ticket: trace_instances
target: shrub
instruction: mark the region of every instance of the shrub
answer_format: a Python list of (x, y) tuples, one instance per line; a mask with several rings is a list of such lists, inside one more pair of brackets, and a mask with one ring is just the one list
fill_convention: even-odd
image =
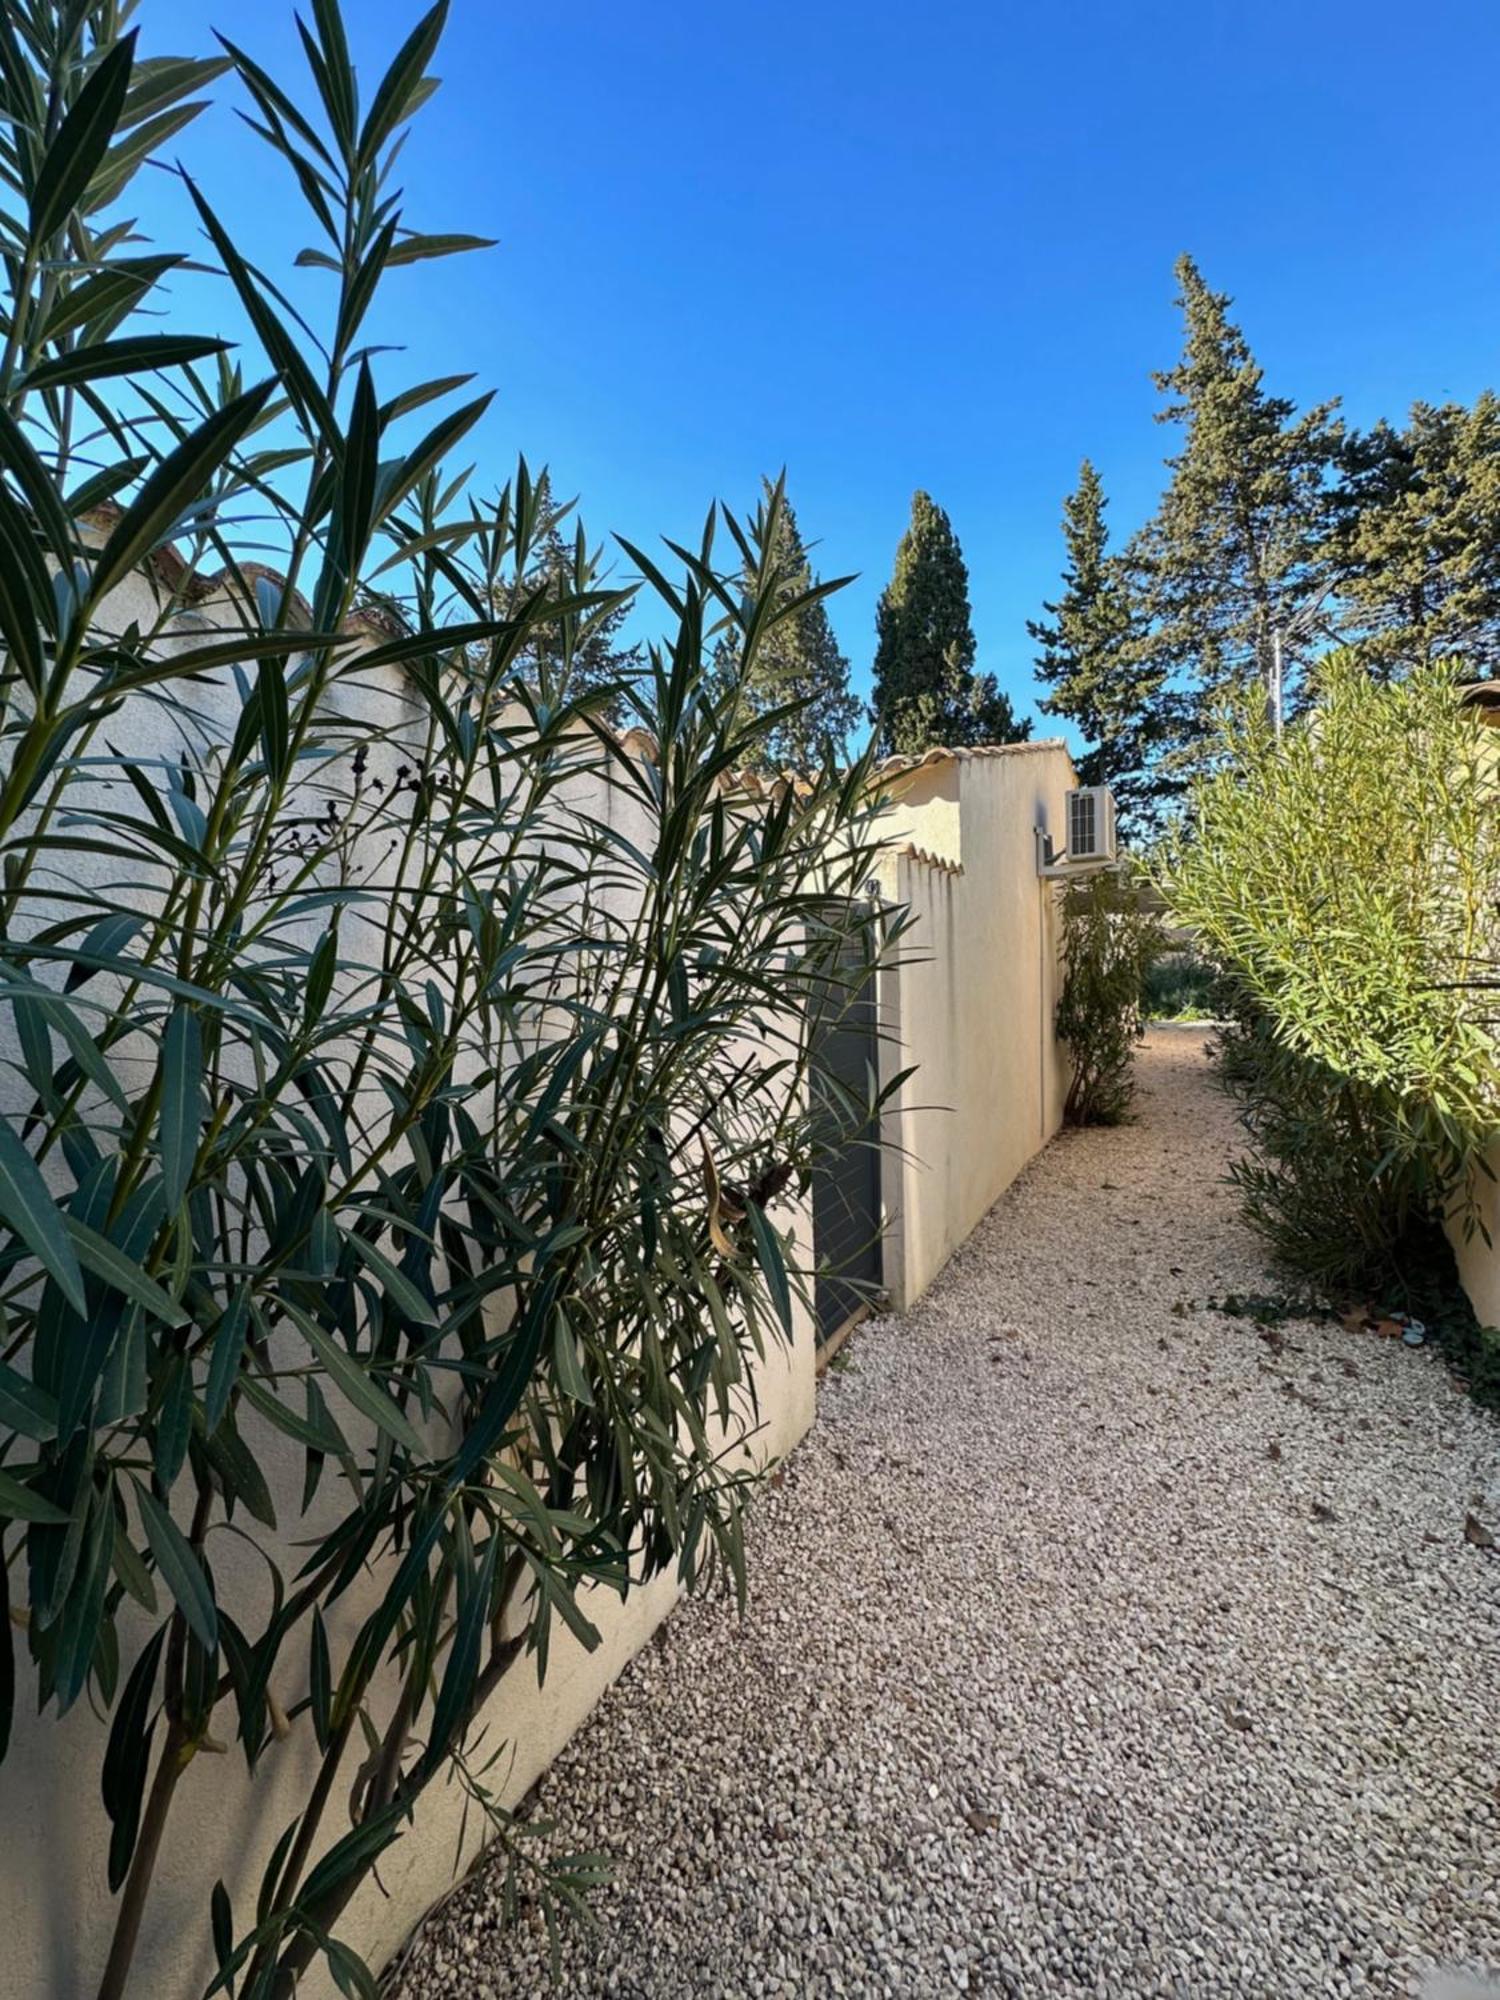
[(1070, 1125), (1117, 1124), (1126, 1117), (1134, 1090), (1133, 1051), (1142, 1034), (1142, 1000), (1146, 973), (1162, 945), (1160, 921), (1144, 907), (1141, 886), (1128, 875), (1100, 872), (1065, 886), (1061, 893), (1063, 984), (1056, 1015), (1056, 1031), (1067, 1045), (1072, 1069), (1063, 1114)]
[(1218, 981), (1214, 968), (1190, 953), (1177, 950), (1165, 952), (1147, 968), (1143, 984), (1142, 1012), (1146, 1020), (1203, 1021), (1214, 1018)]
[[(302, 187), (331, 301), (315, 338), (190, 179), (186, 189), (262, 355), (247, 382), (216, 336), (119, 329), (171, 268), (109, 220), (147, 150), (178, 130), (225, 62), (137, 62), (116, 6), (22, 3), (0, 28), (0, 221), (8, 237), (0, 367), (0, 994), (14, 1021), (14, 1090), (0, 1117), (0, 1574), (25, 1618), (0, 1614), (0, 1678), (61, 1718), (85, 1695), (111, 1723), (101, 1783), (118, 1920), (101, 1996), (124, 1993), (163, 1827), (216, 1737), (263, 1774), (291, 1717), (316, 1739), (317, 1763), (249, 1909), (204, 1880), (203, 1931), (240, 2000), (286, 1994), (320, 1953), (346, 1993), (372, 1989), (337, 1927), (344, 1906), (441, 1775), (509, 1836), (473, 1726), (501, 1679), (528, 1656), (543, 1673), (557, 1623), (595, 1644), (582, 1593), (675, 1568), (690, 1585), (720, 1567), (742, 1581), (753, 1355), (786, 1336), (805, 1258), (776, 1202), (805, 1179), (814, 1148), (806, 1036), (787, 996), (838, 994), (841, 966), (880, 947), (862, 884), (874, 846), (862, 764), (753, 803), (734, 784), (774, 726), (708, 671), (726, 636), (747, 668), (790, 604), (771, 604), (778, 498), (734, 543), (724, 583), (709, 528), (673, 578), (632, 550), (669, 635), (631, 685), (573, 695), (574, 657), (619, 604), (582, 551), (567, 594), (524, 589), (552, 521), (525, 469), (488, 505), (440, 471), (486, 407), (482, 397), (432, 417), (452, 381), (377, 384), (366, 322), (388, 276), (470, 242), (409, 229), (389, 177), (404, 128), (425, 97), (442, 8), (422, 20), (363, 111), (334, 0), (315, 0), (310, 110), (236, 49), (229, 56), (267, 142)], [(270, 1445), (300, 1455), (301, 1485), (266, 1480)], [(126, 618), (119, 590), (149, 573), (155, 609)], [(598, 717), (615, 698), (642, 734), (620, 740)]]
[(1166, 850), (1161, 878), (1170, 906), (1227, 974), (1232, 1022), (1222, 1044), (1223, 1075), (1242, 1108), (1256, 1154), (1237, 1170), (1249, 1214), (1285, 1264), (1326, 1285), (1393, 1285), (1427, 1262), (1443, 1215), (1469, 1204), (1496, 1126), (1500, 1075), (1482, 982), (1496, 961), (1500, 836), (1494, 742), (1460, 701), (1452, 672), (1422, 668), (1400, 683), (1373, 684), (1351, 657), (1334, 657), (1319, 669), (1312, 711), (1278, 743), (1257, 717), (1234, 722), (1225, 733), (1222, 766), (1195, 786), (1188, 823)]

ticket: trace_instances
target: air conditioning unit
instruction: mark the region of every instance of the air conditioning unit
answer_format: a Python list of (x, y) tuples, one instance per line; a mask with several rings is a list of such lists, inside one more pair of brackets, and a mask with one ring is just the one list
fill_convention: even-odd
[(1113, 862), (1116, 857), (1115, 803), (1111, 790), (1106, 786), (1072, 788), (1066, 795), (1066, 862), (1070, 864), (1085, 862)]

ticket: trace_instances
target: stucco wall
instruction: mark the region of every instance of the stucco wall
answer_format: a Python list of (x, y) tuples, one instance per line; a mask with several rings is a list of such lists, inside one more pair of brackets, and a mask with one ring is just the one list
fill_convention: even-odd
[(1054, 887), (1037, 874), (1035, 828), (1062, 840), (1064, 792), (1076, 782), (1065, 745), (1043, 741), (921, 766), (897, 785), (892, 808), (892, 838), (920, 851), (896, 851), (883, 864), (882, 891), (909, 908), (914, 922), (901, 963), (882, 978), (881, 1013), (888, 1073), (916, 1063), (917, 1071), (892, 1102), (884, 1125), (885, 1284), (898, 1309), (916, 1300), (1022, 1167), (1060, 1126), (1067, 1064), (1053, 1029), (1058, 989), (1058, 924)]
[[(118, 1904), (107, 1885), (108, 1828), (97, 1792), (106, 1728), (80, 1700), (63, 1720), (31, 1712), (29, 1677), (23, 1668), (14, 1742), (0, 1773), (8, 1829), (26, 1828), (26, 1838), (8, 1838), (0, 1868), (0, 2000), (75, 2000), (97, 1986)], [(129, 1989), (152, 2000), (191, 2000), (213, 1977), (208, 1896), (216, 1877), (226, 1883), (240, 1932), (248, 1928), (261, 1876), (280, 1835), (309, 1787), (318, 1759), (307, 1714), (265, 1756), (252, 1782), (236, 1746), (224, 1754), (200, 1753), (186, 1771), (174, 1800)], [(677, 1600), (670, 1573), (619, 1597), (595, 1590), (583, 1602), (602, 1639), (593, 1652), (555, 1625), (545, 1686), (539, 1686), (533, 1658), (519, 1658), (481, 1723), (486, 1749), (502, 1752), (488, 1780), (505, 1804), (515, 1805)], [(486, 1823), (455, 1785), (436, 1782), (423, 1796), (415, 1826), (381, 1859), (379, 1887), (372, 1880), (340, 1920), (339, 1933), (377, 1966), (389, 1955), (487, 1836)], [(761, 1463), (786, 1454), (810, 1426), (814, 1412), (814, 1340), (810, 1314), (798, 1303), (791, 1346), (772, 1350), (754, 1372), (759, 1424), (747, 1454)], [(247, 1415), (246, 1433), (278, 1505), (285, 1535), (276, 1553), (288, 1574), (303, 1560), (293, 1541), (330, 1526), (339, 1508), (331, 1481), (312, 1515), (301, 1515), (301, 1448)], [(244, 1543), (225, 1535), (214, 1542), (215, 1586), (251, 1630), (268, 1602), (265, 1569)], [(112, 724), (111, 739), (142, 761), (172, 756), (183, 717), (165, 705), (132, 702)], [(570, 787), (567, 804), (642, 837), (641, 806), (619, 788), (585, 776)], [(117, 630), (133, 620), (149, 631), (159, 618), (156, 589), (139, 575), (107, 601), (103, 623)], [(398, 718), (407, 698), (397, 669), (341, 687), (334, 698)], [(335, 1649), (378, 1599), (388, 1573), (377, 1566), (328, 1615)], [(279, 1705), (289, 1711), (305, 1697), (299, 1649), (290, 1648), (273, 1686)], [(201, 638), (204, 623), (232, 631), (237, 615), (231, 599), (203, 602), (188, 637)], [(239, 708), (230, 686), (195, 691), (202, 711), (226, 718)], [(776, 1219), (807, 1242), (811, 1218), (787, 1204)], [(348, 1830), (347, 1815), (335, 1808), (327, 1815), (325, 1847)], [(14, 1054), (10, 1013), (0, 1009), (0, 1062)], [(331, 1984), (315, 1969), (301, 1989), (311, 1997), (329, 1993)], [(134, 898), (151, 907), (150, 872), (143, 866)], [(339, 1408), (346, 1436), (360, 1438), (360, 1418)], [(128, 1050), (119, 1057), (130, 1088)]]
[(1448, 1233), (1455, 1252), (1461, 1283), (1479, 1320), (1487, 1326), (1500, 1326), (1500, 1145), (1495, 1146), (1488, 1155), (1488, 1164), (1496, 1179), (1478, 1177), (1475, 1192), (1475, 1226), (1466, 1231), (1464, 1217), (1456, 1215), (1449, 1222)]

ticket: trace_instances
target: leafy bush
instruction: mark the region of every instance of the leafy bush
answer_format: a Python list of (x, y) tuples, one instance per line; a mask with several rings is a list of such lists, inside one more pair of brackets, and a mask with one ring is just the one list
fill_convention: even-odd
[[(485, 409), (483, 397), (431, 418), (456, 381), (375, 385), (386, 354), (360, 344), (386, 277), (472, 242), (408, 228), (390, 174), (406, 124), (426, 97), (443, 8), (421, 21), (363, 108), (334, 0), (315, 0), (310, 110), (232, 46), (226, 62), (137, 61), (116, 6), (24, 3), (0, 20), (0, 177), (9, 287), (0, 299), (1, 993), (15, 1032), (0, 1147), (0, 1577), (25, 1617), (0, 1616), (0, 1689), (16, 1643), (33, 1700), (62, 1717), (84, 1696), (112, 1720), (101, 1780), (118, 1917), (101, 1996), (123, 1994), (173, 1798), (206, 1779), (195, 1753), (227, 1737), (258, 1776), (299, 1716), (319, 1756), (250, 1909), (203, 1882), (203, 1928), (240, 2000), (285, 1994), (320, 1952), (345, 1992), (371, 1985), (336, 1928), (345, 1905), (440, 1773), (509, 1832), (472, 1738), (484, 1704), (519, 1659), (544, 1672), (557, 1621), (593, 1645), (584, 1586), (742, 1570), (753, 1355), (786, 1336), (805, 1267), (775, 1204), (805, 1180), (815, 1143), (798, 995), (838, 993), (838, 966), (881, 947), (861, 885), (874, 842), (862, 764), (753, 803), (734, 783), (774, 727), (708, 671), (726, 633), (746, 666), (795, 602), (771, 604), (778, 495), (748, 531), (730, 520), (732, 589), (714, 567), (714, 517), (674, 578), (631, 550), (671, 636), (629, 686), (572, 690), (573, 661), (620, 604), (580, 549), (570, 591), (525, 589), (554, 520), (526, 471), (487, 505), (439, 469)], [(301, 186), (331, 298), (315, 337), (190, 179), (185, 188), (262, 354), (247, 382), (217, 337), (121, 329), (181, 258), (143, 254), (114, 214), (144, 156), (187, 123), (203, 88), (231, 64), (268, 144)], [(597, 720), (614, 699), (641, 733), (621, 739)], [(279, 1450), (300, 1456), (300, 1484), (265, 1477)]]
[(1161, 880), (1173, 910), (1227, 973), (1232, 1022), (1223, 1042), (1223, 1075), (1242, 1107), (1256, 1155), (1237, 1171), (1250, 1217), (1293, 1271), (1328, 1286), (1391, 1286), (1428, 1262), (1443, 1215), (1469, 1204), (1500, 1119), (1500, 1074), (1483, 983), (1496, 962), (1500, 835), (1494, 747), (1444, 668), (1422, 669), (1400, 683), (1373, 684), (1353, 659), (1336, 656), (1320, 668), (1313, 711), (1278, 743), (1254, 716), (1227, 730), (1222, 767), (1195, 786), (1190, 820), (1167, 851)]
[(1126, 1117), (1134, 1090), (1133, 1051), (1142, 1034), (1142, 1002), (1146, 973), (1163, 943), (1160, 921), (1144, 907), (1141, 886), (1127, 875), (1100, 872), (1064, 887), (1061, 897), (1064, 980), (1056, 1015), (1056, 1031), (1068, 1047), (1072, 1070), (1063, 1114), (1070, 1125), (1117, 1124)]
[(1147, 967), (1143, 984), (1142, 1011), (1146, 1020), (1201, 1021), (1213, 1019), (1217, 999), (1218, 977), (1213, 967), (1183, 950), (1166, 952)]

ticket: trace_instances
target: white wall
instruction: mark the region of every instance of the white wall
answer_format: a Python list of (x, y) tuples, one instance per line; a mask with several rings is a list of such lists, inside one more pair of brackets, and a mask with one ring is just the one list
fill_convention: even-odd
[(1053, 885), (1037, 876), (1035, 827), (1063, 837), (1063, 795), (1076, 781), (1065, 745), (1045, 741), (927, 763), (896, 782), (892, 836), (920, 851), (896, 851), (881, 864), (883, 893), (910, 908), (914, 922), (901, 963), (882, 978), (881, 1007), (887, 1074), (915, 1063), (918, 1073), (903, 1086), (885, 1122), (886, 1285), (897, 1308), (911, 1305), (1061, 1120), (1068, 1065), (1053, 1028), (1059, 984), (1058, 923)]

